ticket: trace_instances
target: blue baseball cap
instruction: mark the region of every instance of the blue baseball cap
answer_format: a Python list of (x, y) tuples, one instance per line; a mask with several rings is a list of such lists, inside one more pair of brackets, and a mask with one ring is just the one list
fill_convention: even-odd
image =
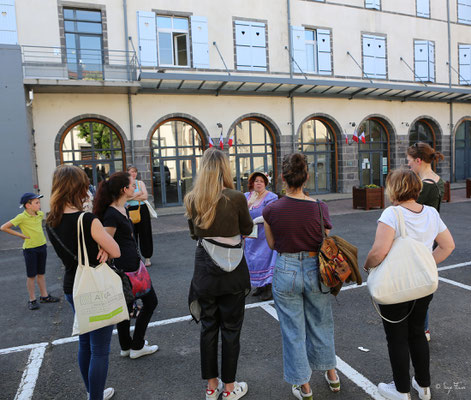
[(29, 193), (29, 192), (23, 194), (20, 200), (20, 208), (24, 207), (25, 204), (29, 201), (34, 199), (38, 199), (43, 197), (43, 195), (39, 195), (34, 193)]

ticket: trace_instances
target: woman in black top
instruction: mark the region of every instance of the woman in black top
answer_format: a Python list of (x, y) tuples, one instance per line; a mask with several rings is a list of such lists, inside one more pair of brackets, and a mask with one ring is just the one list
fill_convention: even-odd
[[(72, 292), (74, 280), (77, 268), (77, 221), (83, 210), (83, 203), (87, 196), (89, 180), (85, 172), (76, 166), (62, 165), (54, 171), (50, 204), (50, 212), (46, 221), (49, 238), (57, 254), (65, 266), (65, 273), (63, 287), (66, 298), (74, 309)], [(108, 367), (110, 346), (113, 325), (111, 325), (79, 336), (79, 343), (78, 360), (81, 373), (90, 399), (95, 400), (110, 399), (114, 393), (114, 388), (105, 388)], [(85, 242), (91, 266), (96, 266), (107, 261), (109, 257), (113, 258), (121, 256), (118, 245), (112, 237), (106, 232), (98, 218), (93, 214), (86, 212), (83, 219)]]
[[(142, 261), (140, 259), (133, 233), (133, 226), (125, 206), (126, 201), (134, 196), (135, 182), (127, 172), (118, 172), (111, 175), (109, 179), (101, 182), (95, 198), (94, 211), (101, 220), (106, 230), (119, 244), (122, 255), (114, 260), (116, 268), (128, 272), (133, 272), (138, 270)], [(141, 297), (143, 306), (137, 318), (133, 338), (130, 334), (130, 321), (126, 320), (117, 324), (118, 333), (122, 357), (129, 356), (133, 359), (156, 352), (158, 349), (158, 345), (148, 345), (144, 338), (147, 327), (158, 302), (155, 292), (151, 285), (150, 291)], [(131, 312), (132, 303), (127, 305)]]

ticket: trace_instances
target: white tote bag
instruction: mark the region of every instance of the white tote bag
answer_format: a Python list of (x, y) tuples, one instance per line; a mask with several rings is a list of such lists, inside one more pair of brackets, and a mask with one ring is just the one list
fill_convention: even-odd
[(421, 298), (429, 295), (435, 292), (438, 286), (438, 272), (436, 263), (429, 249), (422, 243), (408, 236), (406, 231), (403, 214), (399, 207), (394, 207), (393, 209), (398, 220), (399, 230), (400, 235), (395, 239), (391, 248), (388, 254), (381, 264), (375, 268), (371, 269), (368, 277), (367, 284), (372, 299), (376, 302), (384, 305), (401, 303)]
[[(78, 219), (77, 227), (78, 247), (78, 264), (73, 287), (73, 297), (75, 312), (74, 322), (72, 335), (80, 335), (106, 326), (113, 325), (129, 318), (129, 315), (123, 292), (122, 283), (121, 279), (105, 262), (95, 267), (90, 267), (85, 241), (83, 226), (83, 212)], [(82, 249), (83, 251), (84, 260), (82, 260)]]

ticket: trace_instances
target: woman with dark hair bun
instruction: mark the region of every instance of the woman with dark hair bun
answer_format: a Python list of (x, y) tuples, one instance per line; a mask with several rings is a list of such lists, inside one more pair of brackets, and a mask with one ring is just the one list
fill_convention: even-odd
[(308, 178), (308, 171), (305, 156), (299, 152), (284, 156), (282, 167), (282, 178), (287, 187), (286, 196), (266, 206), (263, 212), (267, 242), (270, 247), (278, 252), (273, 278), (272, 289), (281, 329), (283, 348), (284, 379), (292, 385), (292, 393), (299, 400), (312, 400), (312, 391), (309, 383), (313, 369), (325, 371), (325, 378), (331, 391), (336, 392), (340, 391), (340, 382), (335, 370), (336, 362), (334, 339), (334, 325), (331, 307), (329, 289), (318, 280), (319, 267), (318, 250), (323, 239), (320, 218), (320, 209), (322, 209), (324, 227), (327, 234), (332, 227), (327, 205), (304, 194), (303, 188)]
[[(432, 169), (432, 164), (435, 160), (437, 162), (444, 159), (444, 155), (439, 152), (434, 150), (428, 143), (418, 142), (408, 148), (407, 153), (408, 166), (416, 173), (417, 173), (422, 181), (423, 186), (417, 201), (417, 203), (433, 207), (439, 212), (441, 203), (444, 193), (444, 181)], [(429, 328), (429, 316), (427, 311), (424, 329), (427, 340), (431, 341), (431, 336)]]

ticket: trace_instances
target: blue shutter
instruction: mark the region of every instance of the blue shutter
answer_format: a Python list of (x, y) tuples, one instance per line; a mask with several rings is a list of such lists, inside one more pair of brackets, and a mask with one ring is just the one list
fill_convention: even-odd
[(387, 60), (386, 53), (386, 39), (382, 37), (376, 37), (374, 46), (375, 50), (375, 67), (376, 77), (380, 79), (386, 79), (386, 64)]
[(330, 38), (331, 32), (329, 30), (317, 29), (317, 51), (318, 69), (318, 73), (322, 75), (332, 75), (331, 49), (331, 42)]
[(429, 75), (429, 79), (431, 82), (435, 82), (435, 48), (434, 43), (429, 41), (428, 44), (428, 63)]
[(0, 0), (0, 43), (5, 44), (17, 44), (18, 42), (16, 22), (15, 4), (15, 0)]
[(414, 43), (415, 72), (416, 77), (415, 78), (416, 81), (429, 81), (429, 66), (428, 41), (422, 41), (416, 40)]
[(460, 85), (471, 85), (471, 45), (459, 45), (459, 63)]
[(193, 62), (193, 68), (209, 68), (209, 56), (208, 33), (208, 25), (206, 17), (196, 16), (191, 16), (191, 38), (192, 42)]
[(251, 41), (250, 37), (251, 35), (251, 28), (250, 24), (244, 21), (235, 21), (235, 29), (236, 47), (236, 51), (237, 69), (244, 70), (251, 70), (252, 61), (251, 58), (251, 49), (250, 45)]
[(461, 23), (467, 24), (471, 24), (471, 0), (458, 0), (458, 22)]
[(267, 65), (266, 43), (265, 32), (265, 24), (263, 23), (252, 22), (250, 31), (251, 43), (251, 52), (252, 64), (253, 70), (260, 71), (266, 71)]
[(375, 51), (374, 47), (375, 41), (375, 37), (370, 35), (363, 35), (363, 70), (366, 77), (375, 77), (376, 73), (375, 58)]
[(157, 66), (157, 59), (156, 16), (154, 12), (137, 11), (138, 25), (138, 38), (140, 62), (142, 66)]
[(430, 18), (430, 0), (416, 0), (416, 10), (417, 16), (421, 17)]
[(307, 70), (306, 50), (305, 37), (305, 31), (304, 27), (300, 26), (291, 26), (292, 34), (292, 43), (293, 59), (297, 62), (293, 62), (293, 72), (301, 72), (299, 68), (304, 72)]

